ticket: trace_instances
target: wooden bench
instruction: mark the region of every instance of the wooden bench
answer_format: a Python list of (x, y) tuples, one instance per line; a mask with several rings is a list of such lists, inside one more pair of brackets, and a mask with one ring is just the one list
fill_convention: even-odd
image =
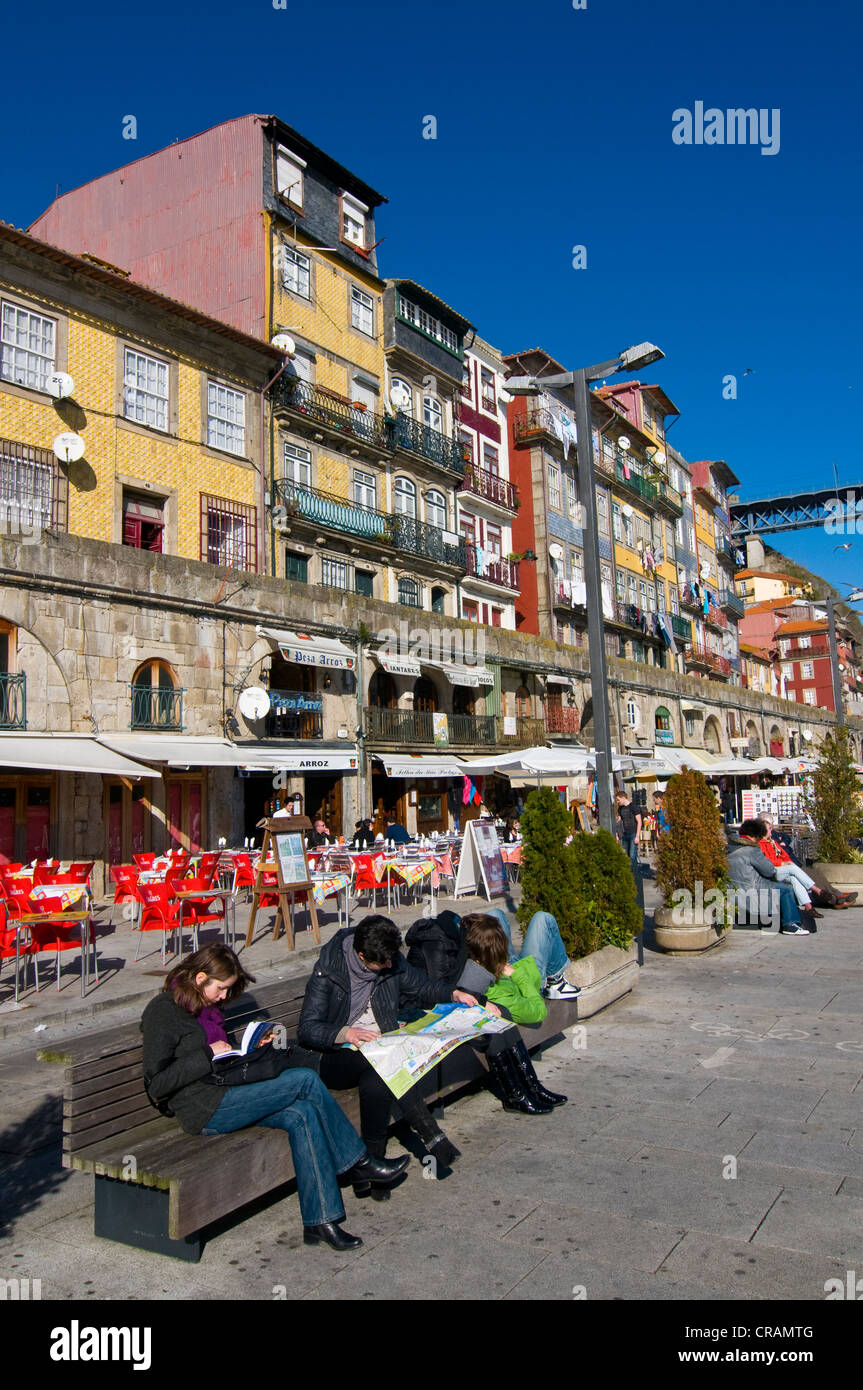
[[(95, 1174), (94, 1234), (133, 1246), (195, 1262), (201, 1258), (205, 1228), (293, 1179), (294, 1171), (288, 1137), (283, 1131), (256, 1126), (219, 1136), (186, 1135), (176, 1119), (160, 1116), (148, 1100), (143, 1084), (141, 1034), (137, 1024), (75, 1039), (61, 1046), (39, 1050), (39, 1061), (65, 1064), (63, 1119), (63, 1167)], [(249, 990), (225, 1012), (230, 1032), (255, 1018), (266, 1017), (284, 1025), (289, 1038), (295, 1037), (307, 976)], [(483, 1077), (485, 1068), (472, 1047), (458, 1047), (422, 1080), (423, 1093), (432, 1102)], [(577, 1002), (552, 1001), (544, 1023), (520, 1030), (531, 1049), (557, 1036), (577, 1019)], [(339, 1092), (335, 1096), (355, 1127), (360, 1127), (357, 1090)]]

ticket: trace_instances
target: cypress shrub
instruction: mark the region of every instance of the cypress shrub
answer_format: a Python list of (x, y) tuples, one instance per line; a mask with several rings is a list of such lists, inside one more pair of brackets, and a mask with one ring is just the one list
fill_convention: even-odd
[(628, 949), (644, 922), (629, 856), (608, 831), (601, 828), (592, 834), (579, 833), (567, 849), (575, 867), (576, 897), (572, 940), (562, 937), (573, 959), (608, 945)]
[(523, 841), (521, 882), (522, 896), (517, 912), (518, 921), (525, 928), (536, 911), (547, 911), (555, 917), (568, 952), (575, 927), (576, 911), (576, 882), (575, 865), (564, 841), (573, 833), (573, 817), (549, 786), (529, 793), (520, 822)]
[(812, 775), (812, 792), (806, 799), (806, 808), (812, 816), (818, 835), (818, 856), (823, 862), (840, 863), (854, 862), (854, 853), (849, 840), (863, 835), (863, 819), (860, 808), (860, 785), (849, 746), (847, 729), (843, 725), (825, 738), (818, 752), (818, 767)]
[(725, 885), (728, 869), (726, 845), (718, 807), (703, 774), (692, 769), (687, 769), (669, 779), (664, 801), (664, 806), (671, 828), (658, 837), (656, 879), (667, 905), (675, 892), (683, 888), (694, 895), (698, 881), (702, 883), (704, 893)]

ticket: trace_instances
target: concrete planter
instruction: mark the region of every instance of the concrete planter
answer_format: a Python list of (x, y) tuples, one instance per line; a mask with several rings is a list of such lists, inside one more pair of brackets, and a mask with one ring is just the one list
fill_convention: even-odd
[(581, 993), (577, 1000), (579, 1021), (591, 1017), (630, 991), (636, 984), (639, 970), (637, 945), (633, 943), (631, 947), (625, 950), (614, 946), (607, 946), (578, 960), (570, 961), (564, 974), (569, 982), (580, 987)]
[(811, 875), (820, 886), (826, 885), (838, 892), (858, 892), (863, 902), (863, 864), (854, 863), (844, 864), (825, 862), (816, 862), (810, 869)]
[(654, 932), (656, 945), (661, 951), (671, 954), (688, 954), (692, 952), (703, 952), (721, 945), (732, 928), (721, 921), (719, 908), (711, 907), (693, 908), (689, 911), (659, 906), (654, 912)]

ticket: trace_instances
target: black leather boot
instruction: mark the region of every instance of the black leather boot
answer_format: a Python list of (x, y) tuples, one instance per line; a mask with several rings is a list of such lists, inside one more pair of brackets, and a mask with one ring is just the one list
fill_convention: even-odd
[(356, 1237), (343, 1230), (338, 1223), (325, 1223), (320, 1225), (304, 1227), (304, 1244), (311, 1245), (325, 1243), (335, 1250), (341, 1252), (356, 1249), (362, 1246), (363, 1242), (361, 1238)]
[(452, 1143), (441, 1129), (425, 1102), (421, 1101), (407, 1108), (402, 1101), (402, 1109), (407, 1121), (423, 1143), (428, 1153), (445, 1166), (449, 1166), (461, 1155), (461, 1151)]
[(373, 1200), (382, 1201), (390, 1200), (389, 1188), (406, 1169), (410, 1161), (410, 1155), (403, 1155), (394, 1160), (388, 1160), (375, 1151), (379, 1146), (370, 1144), (368, 1153), (347, 1174), (349, 1180), (357, 1197), (371, 1196)]
[(533, 1096), (528, 1090), (519, 1069), (513, 1048), (488, 1057), (490, 1071), (495, 1083), (494, 1090), (500, 1099), (505, 1110), (535, 1115), (552, 1113), (554, 1107), (550, 1103)]
[(554, 1107), (567, 1103), (568, 1097), (562, 1094), (551, 1092), (543, 1086), (535, 1071), (528, 1051), (522, 1038), (512, 1049), (519, 1071), (525, 1083), (525, 1087), (531, 1095)]

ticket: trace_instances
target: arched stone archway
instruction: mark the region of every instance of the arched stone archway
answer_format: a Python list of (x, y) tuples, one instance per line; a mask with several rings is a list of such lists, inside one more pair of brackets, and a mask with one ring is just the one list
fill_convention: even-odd
[(704, 746), (705, 750), (711, 753), (718, 754), (722, 753), (721, 735), (719, 725), (717, 720), (714, 716), (710, 716), (705, 720), (704, 729)]

